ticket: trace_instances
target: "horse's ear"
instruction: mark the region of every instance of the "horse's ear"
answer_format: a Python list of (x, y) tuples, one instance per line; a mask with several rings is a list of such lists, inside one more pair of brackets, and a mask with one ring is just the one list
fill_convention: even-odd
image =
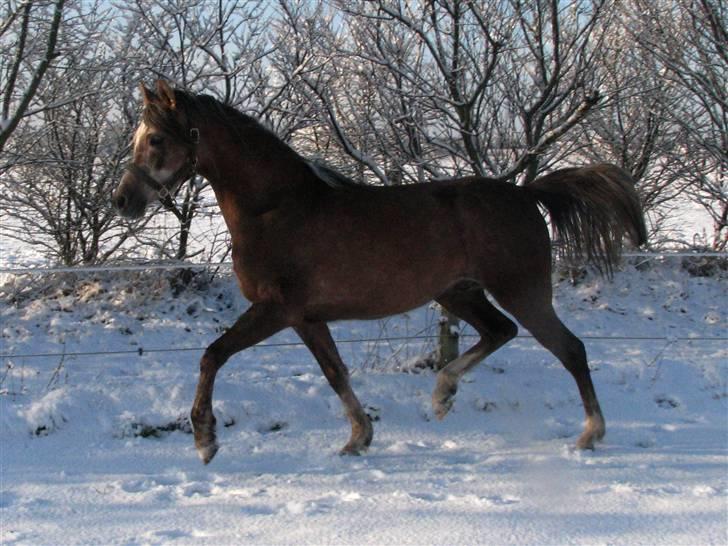
[(157, 96), (153, 91), (149, 89), (141, 82), (139, 86), (140, 89), (144, 106), (148, 105), (148, 104), (159, 100)]
[(158, 80), (156, 86), (157, 93), (162, 100), (172, 109), (176, 109), (176, 100), (174, 91), (165, 80)]

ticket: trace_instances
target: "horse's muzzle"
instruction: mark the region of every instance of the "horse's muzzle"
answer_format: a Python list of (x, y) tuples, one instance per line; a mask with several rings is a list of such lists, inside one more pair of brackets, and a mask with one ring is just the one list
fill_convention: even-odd
[(143, 191), (134, 191), (133, 187), (126, 183), (126, 175), (112, 195), (112, 201), (119, 214), (127, 218), (134, 219), (141, 217), (143, 215), (147, 205), (147, 198)]

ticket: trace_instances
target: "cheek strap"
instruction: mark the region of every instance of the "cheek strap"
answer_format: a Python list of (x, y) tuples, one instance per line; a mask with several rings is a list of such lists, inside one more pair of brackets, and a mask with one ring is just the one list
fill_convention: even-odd
[[(139, 180), (154, 191), (157, 195), (158, 199), (165, 209), (173, 213), (179, 220), (183, 220), (182, 214), (176, 206), (170, 192), (175, 185), (178, 179), (177, 175), (181, 169), (180, 169), (162, 183), (159, 182), (150, 175), (146, 169), (130, 162), (125, 166), (125, 170), (132, 174), (138, 180)], [(188, 175), (185, 179), (189, 178)]]
[(132, 162), (127, 163), (125, 170), (129, 172), (136, 178), (140, 180), (155, 192), (159, 200), (165, 209), (173, 213), (180, 221), (184, 220), (182, 214), (176, 206), (173, 199), (173, 192), (176, 186), (180, 186), (185, 181), (195, 176), (196, 174), (197, 161), (196, 148), (199, 141), (199, 130), (196, 128), (192, 128), (189, 135), (191, 145), (191, 149), (186, 162), (165, 180), (160, 182), (153, 178), (146, 168), (137, 165)]

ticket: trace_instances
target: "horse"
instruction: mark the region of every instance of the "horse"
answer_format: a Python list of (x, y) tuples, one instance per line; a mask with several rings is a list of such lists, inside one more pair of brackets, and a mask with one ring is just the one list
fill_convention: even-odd
[(519, 327), (490, 301), (487, 294), (563, 364), (576, 381), (586, 415), (584, 429), (575, 443), (579, 449), (590, 449), (605, 436), (605, 422), (590, 374), (584, 344), (560, 321), (552, 305), (552, 241), (542, 209), (546, 211), (566, 253), (582, 258), (609, 274), (618, 259), (624, 234), (639, 246), (647, 240), (643, 213), (630, 175), (616, 165), (602, 164), (556, 170), (524, 186), (476, 176), (400, 186), (377, 186), (356, 183), (331, 169), (304, 158), (255, 119), (207, 95), (190, 93), (158, 80), (154, 91), (141, 85), (143, 104), (141, 120), (134, 134), (132, 158), (111, 198), (120, 214), (134, 219), (143, 215), (147, 205), (159, 199), (167, 203), (183, 182), (196, 173), (209, 181), (231, 236), (233, 268), (242, 293), (251, 305), (226, 332), (208, 346), (201, 358), (198, 382), (190, 416), (197, 452), (206, 465), (218, 451), (212, 400), (216, 374), (231, 356), (291, 326), (315, 358), (343, 406), (351, 425), (351, 436), (339, 453), (357, 456), (367, 450), (374, 436), (371, 421), (351, 387), (348, 372), (327, 325), (328, 321), (379, 318), (417, 308), (432, 300), (473, 327), (480, 337), (476, 344), (438, 371), (431, 401), (435, 417), (443, 419), (452, 406), (460, 378), (482, 360), (516, 336)]

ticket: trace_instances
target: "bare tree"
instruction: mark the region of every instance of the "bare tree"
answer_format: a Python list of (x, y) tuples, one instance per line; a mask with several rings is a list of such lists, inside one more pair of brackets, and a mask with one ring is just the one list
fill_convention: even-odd
[(628, 29), (629, 19), (622, 15), (619, 22), (611, 27), (610, 38), (602, 46), (603, 52), (598, 61), (601, 74), (599, 87), (603, 100), (569, 137), (570, 147), (575, 152), (568, 162), (606, 162), (618, 164), (632, 174), (637, 183), (643, 206), (651, 221), (651, 242), (658, 242), (667, 228), (677, 203), (676, 198), (685, 190), (684, 171), (685, 162), (677, 160), (676, 150), (680, 137), (680, 129), (670, 119), (670, 112), (679, 98), (674, 89), (664, 85), (652, 53), (634, 40)]
[(674, 160), (686, 165), (682, 175), (688, 183), (687, 190), (693, 200), (702, 205), (714, 222), (712, 247), (723, 250), (728, 246), (728, 88), (725, 83), (728, 79), (728, 11), (723, 3), (710, 0), (667, 0), (657, 3), (635, 0), (631, 4), (633, 38), (650, 52), (658, 66), (659, 75), (664, 85), (670, 87), (677, 99), (668, 101), (666, 111), (672, 124), (679, 129), (679, 144), (673, 151)]
[(40, 104), (37, 108), (31, 108), (42, 81), (57, 54), (58, 35), (63, 19), (65, 0), (56, 0), (55, 2), (29, 1), (22, 2), (8, 1), (3, 9), (3, 21), (0, 25), (0, 83), (1, 104), (0, 119), (0, 153), (4, 150), (7, 141), (24, 118), (49, 106)]
[[(498, 131), (494, 134), (503, 143), (492, 142), (494, 149), (509, 150), (505, 156), (498, 154), (491, 162), (491, 169), (508, 166), (500, 172), (499, 178), (509, 178), (523, 173), (523, 182), (527, 184), (554, 161), (555, 144), (584, 119), (600, 100), (599, 87), (600, 74), (598, 61), (605, 37), (611, 26), (612, 4), (604, 0), (560, 2), (556, 0), (541, 0), (534, 2), (511, 0), (509, 11), (513, 12), (512, 45), (508, 49), (499, 87), (509, 119), (504, 122), (505, 131)], [(560, 149), (561, 158), (566, 154)]]
[(387, 163), (410, 182), (430, 177), (474, 174), (527, 182), (550, 163), (543, 159), (569, 131), (573, 129), (598, 102), (598, 68), (594, 60), (611, 18), (605, 1), (548, 2), (492, 1), (487, 2), (453, 1), (408, 2), (339, 0), (342, 16), (319, 17), (321, 6), (291, 24), (300, 39), (306, 40), (309, 57), (321, 59), (314, 69), (298, 74), (305, 94), (321, 106), (321, 114), (346, 153), (364, 166), (383, 183), (389, 183)]
[[(4, 234), (40, 248), (55, 261), (68, 265), (103, 262), (119, 251), (131, 233), (109, 204), (111, 189), (121, 175), (132, 131), (131, 119), (125, 112), (122, 96), (116, 90), (124, 74), (108, 40), (109, 28), (107, 12), (89, 4), (84, 12), (75, 6), (68, 9), (82, 25), (67, 28), (62, 46), (64, 63), (49, 76), (36, 95), (40, 103), (55, 105), (38, 112), (16, 131), (12, 144), (13, 164), (0, 179), (0, 206), (7, 221), (3, 225)], [(72, 47), (76, 42), (83, 43), (85, 47)]]

